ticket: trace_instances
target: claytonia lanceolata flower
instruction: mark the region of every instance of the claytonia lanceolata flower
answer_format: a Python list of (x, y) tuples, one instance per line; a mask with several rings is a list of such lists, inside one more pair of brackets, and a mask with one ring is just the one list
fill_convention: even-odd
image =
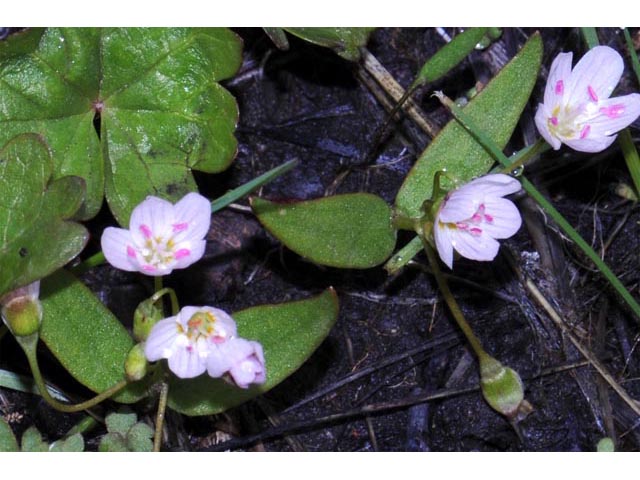
[(563, 143), (578, 151), (587, 152), (600, 152), (609, 146), (616, 138), (616, 133), (629, 125), (640, 115), (640, 94), (635, 93), (619, 97), (609, 98), (621, 77), (623, 70), (623, 59), (614, 49), (604, 46), (597, 46), (588, 51), (572, 70), (572, 53), (560, 53), (552, 63), (544, 94), (544, 103), (540, 104), (536, 113), (535, 120), (539, 132), (556, 151)]
[(452, 269), (454, 248), (461, 256), (474, 260), (487, 261), (493, 260), (497, 254), (499, 247), (498, 239), (509, 238), (517, 232), (521, 225), (521, 218), (518, 209), (511, 201), (502, 197), (520, 190), (520, 182), (506, 174), (490, 174), (472, 181), (453, 191), (449, 192), (443, 200), (436, 215), (433, 230), (433, 234), (437, 250), (441, 259), (448, 267)]
[(211, 205), (206, 198), (196, 193), (189, 193), (174, 205), (167, 201), (150, 195), (132, 211), (128, 230), (112, 227), (106, 228), (101, 238), (102, 249), (107, 261), (117, 268), (128, 271), (138, 271), (151, 276), (167, 275), (174, 269), (186, 268), (201, 258), (204, 253), (206, 244), (204, 239), (210, 227)]
[(207, 372), (211, 377), (218, 378), (228, 374), (239, 387), (246, 388), (252, 383), (263, 383), (265, 379), (264, 357), (261, 345), (256, 342), (237, 337), (236, 325), (232, 317), (222, 310), (206, 306), (200, 307), (186, 306), (177, 315), (160, 321), (153, 327), (145, 343), (145, 354), (149, 362), (167, 358), (170, 370), (181, 378), (192, 378)]

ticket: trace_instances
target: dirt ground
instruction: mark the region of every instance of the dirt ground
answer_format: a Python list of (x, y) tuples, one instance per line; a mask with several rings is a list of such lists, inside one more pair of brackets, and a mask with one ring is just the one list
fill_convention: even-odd
[[(204, 261), (169, 278), (184, 304), (206, 303), (232, 311), (253, 305), (305, 298), (333, 285), (340, 297), (340, 317), (330, 336), (299, 371), (263, 397), (218, 416), (189, 418), (171, 412), (167, 419), (166, 450), (373, 451), (593, 451), (601, 437), (614, 437), (617, 449), (636, 451), (640, 446), (637, 416), (570, 341), (577, 337), (611, 374), (611, 379), (635, 398), (640, 398), (640, 355), (636, 350), (638, 321), (579, 250), (559, 233), (531, 201), (522, 196), (517, 199), (527, 225), (505, 243), (493, 264), (458, 260), (450, 284), (474, 330), (492, 355), (521, 373), (533, 412), (514, 425), (486, 405), (478, 389), (478, 365), (438, 294), (433, 277), (422, 269), (428, 264), (423, 254), (400, 274), (390, 279), (381, 267), (365, 270), (343, 270), (312, 265), (283, 247), (263, 230), (251, 213), (241, 208), (228, 208), (214, 216)], [(386, 119), (386, 111), (367, 84), (371, 79), (361, 66), (345, 61), (331, 51), (292, 38), (290, 51), (278, 51), (261, 29), (237, 29), (245, 43), (244, 64), (236, 77), (224, 84), (239, 100), (238, 157), (225, 174), (197, 177), (202, 193), (212, 198), (288, 160), (298, 158), (301, 166), (263, 188), (259, 194), (269, 199), (312, 199), (331, 193), (372, 192), (392, 203), (406, 173), (429, 140), (411, 121), (405, 119), (377, 146), (377, 130)], [(640, 299), (640, 208), (614, 193), (618, 184), (632, 182), (618, 148), (612, 148), (599, 155), (585, 155), (562, 149), (527, 167), (525, 173), (605, 259), (636, 299)], [(416, 101), (440, 127), (450, 118), (430, 92), (441, 89), (452, 98), (461, 96), (477, 82), (486, 82), (518, 49), (534, 30), (509, 28), (488, 50), (478, 51), (441, 81), (416, 94)], [(434, 28), (383, 28), (375, 31), (367, 47), (405, 88), (424, 61), (445, 43)], [(18, 435), (33, 423), (51, 440), (61, 437), (82, 416), (57, 414), (37, 397), (0, 388), (0, 408)], [(83, 278), (120, 319), (130, 319), (137, 303), (148, 296), (152, 288), (150, 279), (100, 266)], [(558, 51), (584, 52), (577, 29), (542, 29), (545, 50), (542, 76)], [(515, 150), (536, 138), (533, 115), (545, 84), (541, 77), (509, 148)], [(0, 343), (0, 367), (27, 373), (26, 363), (13, 340), (7, 336)], [(525, 287), (523, 276), (530, 277), (566, 322), (566, 330), (559, 330)], [(81, 395), (82, 390), (64, 376), (52, 358), (44, 372), (52, 382)], [(102, 229), (113, 222), (106, 209), (90, 225), (93, 237), (87, 253), (95, 252)], [(601, 29), (601, 42), (625, 52), (621, 31)], [(619, 92), (638, 90), (629, 62)], [(153, 403), (133, 406), (141, 417), (151, 422), (155, 414)], [(103, 427), (86, 434), (87, 450), (96, 449)], [(398, 246), (410, 239), (401, 233)], [(117, 407), (107, 402), (105, 412)]]

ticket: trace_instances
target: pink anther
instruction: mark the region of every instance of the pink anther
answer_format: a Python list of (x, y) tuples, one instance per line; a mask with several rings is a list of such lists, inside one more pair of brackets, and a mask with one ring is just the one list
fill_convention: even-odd
[(552, 125), (557, 126), (559, 123), (558, 118), (554, 116), (554, 117), (549, 118)]
[(591, 128), (590, 125), (586, 125), (582, 130), (580, 135), (580, 139), (583, 139), (587, 137), (589, 133)]
[(598, 102), (598, 97), (595, 91), (592, 86), (588, 86), (588, 92), (590, 97), (594, 102)]
[(182, 222), (184, 223), (180, 223), (174, 224), (172, 225), (174, 233), (183, 231), (187, 229), (188, 227), (188, 222)]
[(600, 108), (600, 112), (610, 118), (614, 119), (618, 117), (624, 113), (625, 108), (623, 104), (616, 104), (606, 107)]
[(555, 89), (555, 93), (558, 95), (562, 95), (564, 91), (564, 85), (563, 80), (559, 80), (556, 82)]
[(152, 237), (152, 232), (149, 226), (143, 224), (139, 227), (144, 237), (148, 239)]
[(127, 255), (132, 258), (136, 258), (136, 252), (134, 248), (132, 246), (128, 245), (127, 246)]
[(179, 249), (175, 254), (175, 259), (180, 259), (189, 256), (191, 252), (190, 251), (189, 249)]

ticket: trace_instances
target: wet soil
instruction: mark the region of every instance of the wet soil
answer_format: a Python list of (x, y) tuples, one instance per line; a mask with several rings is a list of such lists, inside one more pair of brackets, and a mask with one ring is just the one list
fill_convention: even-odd
[[(364, 270), (342, 270), (313, 265), (292, 253), (262, 229), (250, 212), (232, 207), (214, 215), (204, 261), (170, 278), (184, 304), (212, 304), (231, 311), (254, 305), (304, 298), (333, 285), (340, 297), (340, 316), (330, 336), (299, 371), (261, 398), (218, 416), (191, 418), (169, 413), (167, 450), (262, 449), (272, 451), (593, 451), (601, 437), (612, 436), (620, 450), (638, 450), (637, 416), (601, 378), (526, 290), (521, 273), (531, 278), (575, 333), (632, 397), (640, 397), (636, 345), (638, 321), (584, 256), (525, 197), (518, 198), (527, 226), (504, 244), (495, 263), (457, 261), (450, 285), (472, 327), (492, 355), (521, 373), (532, 413), (514, 424), (487, 406), (478, 389), (478, 364), (449, 314), (420, 253), (414, 265), (390, 279), (381, 267)], [(347, 62), (328, 50), (291, 38), (289, 51), (278, 51), (260, 29), (238, 29), (246, 45), (242, 70), (226, 86), (237, 98), (240, 110), (238, 156), (232, 167), (222, 175), (197, 177), (202, 193), (213, 198), (292, 158), (300, 160), (300, 166), (262, 189), (259, 194), (268, 199), (312, 199), (331, 193), (373, 192), (391, 203), (411, 166), (430, 139), (405, 118), (379, 144), (377, 131), (388, 113), (364, 81), (368, 77), (360, 65)], [(582, 155), (563, 149), (526, 168), (526, 174), (603, 256), (634, 296), (639, 299), (640, 208), (615, 194), (616, 185), (631, 181), (618, 148), (599, 155)], [(450, 117), (429, 93), (441, 89), (453, 98), (462, 96), (478, 82), (486, 82), (518, 49), (534, 30), (508, 28), (494, 45), (473, 55), (442, 80), (415, 95), (418, 103), (435, 123), (442, 127)], [(374, 33), (367, 47), (405, 88), (423, 62), (446, 42), (433, 28), (384, 28)], [(101, 266), (82, 277), (126, 325), (139, 301), (149, 296), (152, 286), (148, 279)], [(81, 416), (56, 414), (37, 397), (0, 388), (1, 409), (18, 434), (33, 423), (51, 440), (61, 437)], [(543, 75), (558, 51), (585, 51), (576, 29), (542, 29), (545, 48)], [(532, 119), (544, 85), (541, 79), (508, 149), (517, 150), (536, 136)], [(27, 373), (21, 354), (10, 337), (1, 340), (0, 366)], [(50, 360), (52, 381), (77, 394), (83, 393)], [(625, 52), (621, 31), (603, 28), (601, 41)], [(91, 224), (94, 251), (102, 229), (113, 221), (105, 210)], [(637, 87), (628, 67), (619, 91), (626, 92)], [(153, 419), (153, 404), (133, 406), (142, 418)], [(95, 449), (103, 428), (87, 434), (88, 449)], [(410, 238), (401, 233), (398, 246)]]

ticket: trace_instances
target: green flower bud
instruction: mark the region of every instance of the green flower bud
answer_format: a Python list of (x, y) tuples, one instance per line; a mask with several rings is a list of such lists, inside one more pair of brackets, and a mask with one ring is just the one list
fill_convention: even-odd
[(129, 352), (125, 361), (125, 372), (128, 380), (133, 381), (138, 381), (146, 376), (148, 363), (144, 353), (143, 345), (139, 343), (134, 346)]
[(152, 297), (140, 303), (134, 313), (133, 332), (134, 338), (139, 342), (146, 340), (152, 327), (160, 320), (163, 318), (163, 310), (156, 305), (156, 300)]
[(483, 395), (488, 404), (495, 410), (511, 419), (516, 419), (530, 412), (531, 406), (524, 398), (524, 385), (517, 372), (510, 368), (504, 366), (494, 358), (488, 356), (480, 360), (480, 368), (481, 378), (480, 382)]
[(613, 440), (609, 437), (604, 437), (598, 442), (597, 447), (597, 451), (600, 452), (614, 452), (615, 450), (615, 446)]
[(1, 314), (3, 320), (14, 336), (24, 337), (37, 333), (39, 330), (43, 314), (41, 304), (39, 300), (39, 280), (29, 285), (18, 289), (3, 296), (0, 300), (2, 305)]

